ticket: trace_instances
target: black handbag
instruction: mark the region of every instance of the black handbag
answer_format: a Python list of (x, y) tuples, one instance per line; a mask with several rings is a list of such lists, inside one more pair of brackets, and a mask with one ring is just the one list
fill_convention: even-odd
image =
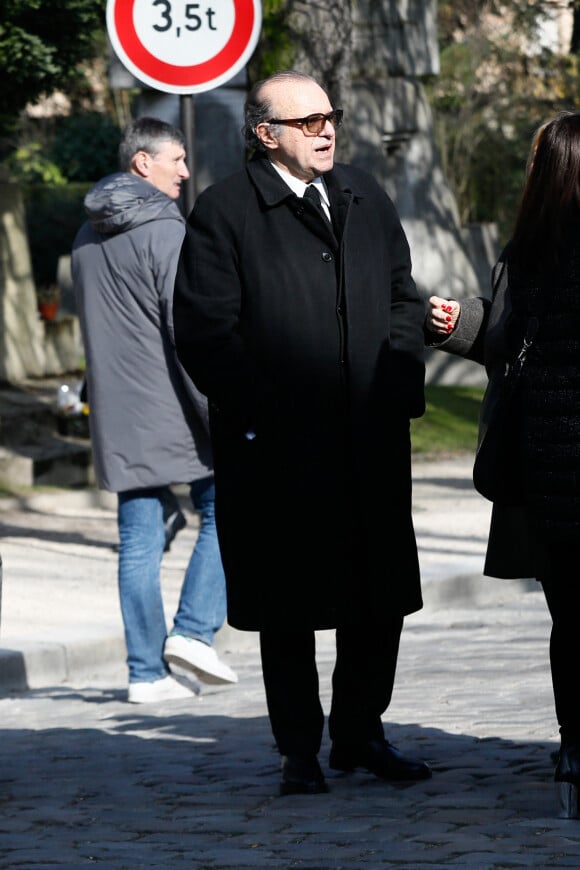
[[(505, 365), (496, 367), (490, 374), (480, 409), (478, 441), (473, 470), (473, 482), (476, 490), (488, 500), (502, 506), (518, 506), (524, 503), (524, 485), (522, 469), (520, 432), (520, 388), (521, 376), (527, 354), (537, 334), (539, 323), (537, 317), (530, 317), (520, 350), (511, 361), (506, 361)], [(504, 262), (496, 287), (497, 301), (494, 294), (495, 322), (505, 324), (510, 306), (508, 296), (507, 267)]]

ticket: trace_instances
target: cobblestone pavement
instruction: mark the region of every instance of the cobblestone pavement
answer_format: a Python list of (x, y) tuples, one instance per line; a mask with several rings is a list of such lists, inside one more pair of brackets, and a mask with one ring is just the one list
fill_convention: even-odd
[[(365, 773), (337, 774), (329, 770), (327, 737), (319, 757), (330, 786), (329, 795), (278, 797), (279, 764), (268, 723), (255, 636), (231, 632), (221, 652), (241, 677), (237, 686), (205, 687), (199, 698), (160, 707), (127, 705), (125, 665), (118, 653), (99, 659), (89, 646), (67, 680), (46, 681), (48, 670), (37, 674), (37, 686), (0, 696), (0, 869), (36, 870), (97, 866), (114, 870), (189, 868), (196, 870), (291, 870), (352, 870), (462, 868), (489, 870), (580, 867), (580, 822), (561, 819), (553, 778), (553, 753), (558, 745), (548, 663), (549, 620), (543, 597), (535, 586), (499, 588), (479, 576), (486, 533), (484, 504), (471, 493), (465, 467), (422, 467), (415, 520), (425, 576), (426, 607), (405, 621), (393, 701), (384, 718), (386, 736), (405, 753), (424, 758), (433, 766), (433, 779), (415, 784), (386, 784)], [(26, 546), (30, 557), (40, 547), (53, 590), (43, 587), (39, 569), (29, 580), (36, 588), (36, 601), (23, 597), (38, 634), (42, 618), (49, 624), (78, 597), (88, 627), (116, 620), (110, 539), (115, 536), (99, 514), (99, 535), (80, 519), (71, 548), (94, 569), (86, 590), (79, 579), (58, 580), (53, 548), (63, 576), (71, 569), (58, 531), (63, 511), (42, 515), (41, 532), (31, 532)], [(3, 554), (7, 628), (14, 648), (20, 619), (10, 571), (24, 535), (19, 510), (4, 512)], [(328, 710), (334, 649), (332, 632), (321, 632), (318, 645), (322, 700)], [(185, 531), (179, 547), (173, 548), (165, 570), (176, 575), (188, 543)]]

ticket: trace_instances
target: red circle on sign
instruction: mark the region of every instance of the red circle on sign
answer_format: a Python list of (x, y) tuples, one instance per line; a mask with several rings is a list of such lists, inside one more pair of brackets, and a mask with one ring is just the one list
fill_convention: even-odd
[(141, 41), (136, 31), (133, 20), (133, 8), (136, 0), (117, 0), (114, 11), (114, 22), (118, 40), (127, 56), (137, 68), (155, 80), (177, 87), (187, 87), (217, 79), (236, 64), (246, 49), (253, 32), (255, 20), (254, 0), (233, 0), (236, 18), (236, 24), (228, 41), (219, 53), (206, 62), (189, 66), (180, 66), (166, 63), (152, 55)]

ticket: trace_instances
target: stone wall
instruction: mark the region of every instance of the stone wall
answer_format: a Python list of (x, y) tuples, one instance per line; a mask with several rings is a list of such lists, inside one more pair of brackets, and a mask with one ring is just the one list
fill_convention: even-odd
[(4, 176), (0, 176), (0, 382), (18, 382), (29, 376), (41, 376), (44, 366), (42, 327), (37, 310), (35, 288), (33, 279), (23, 203), (20, 190)]
[(23, 198), (18, 186), (1, 175), (0, 180), (0, 382), (18, 384), (28, 379), (63, 374), (77, 370), (81, 364), (82, 350), (78, 320), (72, 313), (63, 311), (54, 321), (43, 321), (39, 316), (27, 234)]

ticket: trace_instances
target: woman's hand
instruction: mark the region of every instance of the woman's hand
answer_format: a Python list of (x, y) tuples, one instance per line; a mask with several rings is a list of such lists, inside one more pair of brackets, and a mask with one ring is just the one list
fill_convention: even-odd
[(428, 300), (431, 310), (426, 319), (427, 328), (431, 331), (438, 334), (450, 334), (454, 329), (460, 313), (460, 305), (457, 301), (445, 299), (437, 296), (431, 296)]

